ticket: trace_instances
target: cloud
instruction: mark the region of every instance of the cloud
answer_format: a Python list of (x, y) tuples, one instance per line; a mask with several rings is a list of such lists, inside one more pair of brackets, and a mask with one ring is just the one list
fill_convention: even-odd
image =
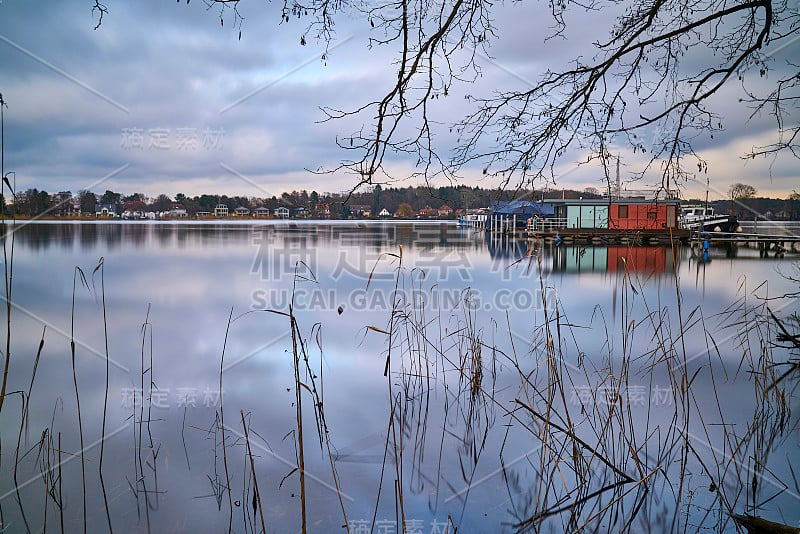
[[(0, 3), (0, 60), (3, 69), (2, 92), (9, 105), (6, 114), (6, 169), (15, 171), (20, 185), (50, 190), (78, 190), (124, 164), (131, 166), (108, 183), (126, 193), (138, 190), (153, 195), (170, 191), (224, 193), (252, 188), (219, 166), (223, 162), (277, 194), (284, 189), (344, 190), (355, 183), (354, 177), (344, 172), (321, 176), (305, 169), (332, 168), (349, 155), (337, 148), (334, 139), (346, 137), (372, 121), (374, 109), (343, 121), (323, 122), (322, 106), (348, 111), (380, 98), (393, 82), (395, 50), (386, 46), (367, 47), (370, 28), (367, 19), (346, 14), (337, 19), (336, 40), (326, 50), (326, 44), (309, 36), (305, 47), (298, 41), (305, 28), (305, 21), (281, 22), (274, 4), (247, 3), (240, 41), (230, 10), (226, 10), (224, 27), (220, 27), (217, 12), (199, 4), (111, 2), (102, 26), (96, 32), (90, 8), (51, 1), (35, 12), (23, 2)], [(499, 38), (491, 42), (490, 57), (479, 57), (480, 75), (473, 84), (456, 84), (447, 98), (438, 99), (432, 109), (436, 145), (446, 151), (456, 142), (448, 127), (467, 112), (465, 94), (488, 96), (498, 89), (523, 89), (546, 70), (563, 68), (571, 58), (592, 50), (586, 46), (604, 30), (613, 13), (569, 14), (566, 38), (544, 41), (552, 32), (552, 18), (543, 15), (542, 6), (513, 3), (495, 11)], [(730, 86), (714, 102), (725, 119), (726, 134), (697, 138), (700, 150), (748, 146), (742, 139), (775, 131), (769, 116), (744, 121), (751, 111), (737, 101), (742, 89)], [(596, 170), (571, 171), (575, 164), (564, 161), (562, 184), (597, 185)], [(792, 174), (791, 162), (774, 167), (785, 179), (758, 178), (760, 191), (782, 190)], [(414, 159), (390, 154), (386, 164), (399, 176), (409, 176), (416, 170)], [(179, 132), (194, 131), (200, 147), (189, 150), (177, 148)], [(150, 147), (153, 132), (167, 132), (170, 148)], [(126, 147), (126, 135), (139, 130), (145, 146), (139, 148)], [(461, 174), (468, 183), (481, 182), (480, 168), (465, 168)], [(203, 143), (210, 130), (221, 140), (211, 148)], [(731, 172), (737, 161), (729, 160), (719, 166)]]

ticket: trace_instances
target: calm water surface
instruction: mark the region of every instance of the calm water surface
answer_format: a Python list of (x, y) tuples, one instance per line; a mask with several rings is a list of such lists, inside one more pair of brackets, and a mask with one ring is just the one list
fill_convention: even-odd
[[(14, 469), (22, 395), (8, 396), (2, 414), (0, 489), (3, 525), (11, 531), (60, 530), (59, 499), (67, 531), (83, 529), (83, 499), (79, 433), (69, 340), (73, 336), (84, 445), (88, 529), (108, 530), (98, 470), (106, 372), (102, 298), (104, 287), (110, 372), (103, 470), (109, 513), (114, 531), (236, 531), (260, 531), (241, 417), (245, 414), (267, 531), (300, 531), (300, 483), (297, 471), (297, 416), (291, 333), (288, 316), (255, 310), (294, 311), (311, 372), (301, 371), (308, 524), (311, 530), (369, 532), (395, 532), (401, 507), (408, 532), (443, 532), (448, 521), (464, 532), (508, 530), (541, 510), (557, 510), (627, 474), (633, 481), (602, 493), (569, 524), (567, 512), (554, 513), (541, 523), (544, 530), (619, 530), (626, 519), (602, 512), (607, 505), (635, 515), (631, 530), (735, 530), (725, 512), (752, 513), (793, 525), (800, 524), (800, 496), (787, 467), (800, 461), (797, 431), (784, 431), (771, 447), (762, 435), (781, 410), (758, 398), (759, 359), (785, 360), (788, 355), (761, 343), (773, 333), (757, 319), (762, 300), (797, 290), (796, 256), (761, 258), (754, 249), (712, 249), (707, 261), (690, 248), (552, 247), (487, 237), (452, 224), (330, 223), (277, 224), (111, 223), (103, 224), (28, 224), (15, 232), (9, 391), (28, 391), (40, 338), (44, 340), (21, 440), (15, 490)], [(563, 441), (570, 426), (587, 446), (569, 450), (541, 437), (545, 429)], [(315, 423), (314, 402), (321, 402), (337, 477), (333, 477), (327, 447)], [(774, 300), (771, 308), (782, 317), (798, 308), (794, 301)], [(683, 456), (663, 443), (687, 441), (682, 482), (677, 466)], [(594, 475), (588, 487), (575, 483), (581, 469)], [(523, 405), (543, 414), (552, 408), (550, 427)], [(219, 415), (224, 405), (225, 452)], [(685, 374), (691, 385), (670, 379)], [(57, 439), (62, 452), (58, 479)], [(714, 485), (724, 488), (724, 506)], [(611, 459), (616, 471), (597, 459)], [(787, 404), (798, 411), (796, 395)]]

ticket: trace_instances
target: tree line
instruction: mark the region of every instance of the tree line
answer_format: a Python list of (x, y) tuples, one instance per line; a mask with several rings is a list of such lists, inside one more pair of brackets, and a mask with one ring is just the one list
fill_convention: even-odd
[[(329, 211), (332, 218), (347, 218), (352, 212), (367, 209), (375, 216), (383, 208), (393, 214), (402, 206), (415, 212), (426, 207), (437, 209), (447, 206), (454, 210), (487, 207), (495, 200), (530, 199), (540, 199), (543, 193), (532, 190), (509, 190), (462, 186), (429, 187), (425, 186), (387, 187), (377, 186), (354, 193), (322, 193), (304, 190), (285, 192), (279, 196), (254, 197), (203, 194), (190, 197), (180, 192), (173, 197), (164, 194), (149, 197), (142, 193), (125, 194), (108, 190), (100, 195), (84, 189), (77, 192), (63, 191), (53, 194), (34, 188), (18, 193), (10, 203), (5, 203), (7, 210), (21, 216), (39, 216), (43, 215), (64, 216), (80, 213), (94, 213), (101, 206), (112, 208), (119, 215), (125, 210), (163, 212), (175, 209), (185, 209), (189, 215), (205, 212), (213, 212), (217, 205), (226, 205), (231, 212), (239, 206), (252, 210), (263, 207), (273, 210), (281, 206), (291, 208), (304, 207), (313, 212), (324, 205)], [(568, 198), (594, 198), (600, 196), (595, 187), (583, 190), (558, 190), (558, 196)]]
[[(99, 206), (109, 207), (119, 215), (125, 210), (163, 212), (182, 208), (191, 216), (204, 212), (213, 212), (217, 205), (227, 206), (230, 212), (240, 206), (252, 210), (263, 207), (273, 210), (281, 206), (292, 208), (303, 207), (315, 214), (324, 206), (330, 218), (348, 218), (352, 213), (369, 210), (374, 217), (383, 209), (407, 218), (427, 207), (437, 209), (447, 206), (454, 210), (487, 207), (495, 200), (566, 198), (602, 198), (601, 194), (594, 186), (580, 190), (552, 190), (546, 191), (489, 189), (465, 186), (446, 186), (435, 188), (425, 186), (387, 187), (376, 186), (372, 188), (351, 194), (343, 193), (322, 193), (304, 190), (283, 193), (278, 197), (252, 197), (204, 194), (191, 197), (181, 193), (171, 197), (165, 194), (149, 197), (142, 193), (124, 194), (107, 189), (102, 195), (83, 189), (74, 194), (70, 191), (63, 191), (53, 194), (34, 188), (18, 193), (11, 202), (3, 202), (8, 212), (23, 216), (94, 214)], [(800, 220), (800, 193), (793, 191), (786, 199), (759, 197), (756, 189), (751, 185), (738, 183), (729, 187), (728, 199), (709, 202), (718, 212), (734, 214), (741, 218), (750, 219), (760, 215), (775, 219)], [(687, 202), (700, 204), (704, 201), (695, 199)]]

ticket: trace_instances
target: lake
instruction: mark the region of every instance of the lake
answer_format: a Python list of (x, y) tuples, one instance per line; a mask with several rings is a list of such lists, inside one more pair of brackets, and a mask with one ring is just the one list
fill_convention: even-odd
[(797, 484), (798, 446), (796, 377), (773, 384), (795, 354), (774, 344), (778, 331), (765, 306), (782, 319), (799, 310), (797, 298), (778, 298), (798, 290), (798, 255), (762, 257), (754, 248), (711, 248), (708, 257), (688, 247), (556, 247), (485, 234), (450, 223), (332, 222), (188, 223), (22, 223), (14, 234), (9, 391), (1, 413), (0, 502), (3, 528), (16, 532), (54, 530), (120, 531), (259, 532), (298, 532), (304, 517), (309, 531), (394, 532), (487, 532), (525, 530), (736, 531), (729, 513), (749, 514), (800, 527), (800, 489)]

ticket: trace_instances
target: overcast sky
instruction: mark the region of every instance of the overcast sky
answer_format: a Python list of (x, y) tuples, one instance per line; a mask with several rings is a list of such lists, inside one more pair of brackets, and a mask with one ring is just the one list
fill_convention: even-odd
[[(90, 2), (3, 0), (0, 4), (0, 90), (8, 106), (5, 110), (5, 171), (15, 171), (18, 190), (34, 187), (47, 190), (143, 192), (149, 196), (202, 193), (271, 196), (289, 190), (341, 191), (355, 184), (355, 178), (344, 173), (320, 176), (305, 169), (332, 168), (345, 156), (335, 145), (336, 135), (346, 136), (361, 125), (354, 120), (322, 123), (321, 106), (349, 110), (382, 96), (392, 80), (394, 49), (367, 49), (370, 26), (361, 16), (346, 13), (337, 19), (337, 35), (326, 60), (321, 60), (325, 44), (311, 40), (301, 47), (302, 22), (279, 23), (280, 2), (244, 1), (240, 8), (245, 17), (241, 40), (229, 14), (222, 28), (215, 8), (209, 12), (201, 1), (182, 3), (148, 0), (133, 3), (110, 0), (102, 26), (95, 32)], [(571, 57), (591, 52), (582, 36), (602, 37), (608, 31), (602, 15), (584, 16), (577, 12), (569, 19), (571, 39), (545, 42), (549, 23), (546, 2), (506, 3), (496, 13), (499, 37), (491, 43), (491, 58), (479, 57), (483, 75), (475, 85), (454, 88), (448, 98), (438, 100), (432, 114), (445, 126), (457, 121), (467, 110), (464, 94), (487, 95), (498, 89), (522, 88), (549, 68), (558, 71)], [(752, 147), (774, 141), (774, 124), (767, 116), (748, 121), (749, 110), (738, 102), (742, 90), (731, 85), (714, 100), (715, 110), (725, 118), (725, 133), (700, 141), (709, 164), (712, 198), (720, 198), (733, 182), (750, 183), (763, 194), (783, 196), (800, 187), (800, 164), (791, 156), (744, 162), (739, 157)], [(576, 166), (577, 155), (559, 165), (556, 186), (572, 188), (602, 187), (602, 177), (594, 169)], [(396, 175), (407, 176), (414, 170), (415, 160), (392, 156), (388, 165)], [(800, 44), (792, 43), (774, 56), (778, 68), (788, 59), (800, 57)], [(462, 179), (468, 184), (497, 185), (480, 179), (480, 168), (462, 170)], [(623, 153), (623, 178), (641, 162), (629, 152)], [(452, 141), (445, 133), (436, 139), (444, 153)], [(689, 192), (697, 194), (705, 189), (703, 176)], [(417, 185), (417, 179), (400, 185)]]

